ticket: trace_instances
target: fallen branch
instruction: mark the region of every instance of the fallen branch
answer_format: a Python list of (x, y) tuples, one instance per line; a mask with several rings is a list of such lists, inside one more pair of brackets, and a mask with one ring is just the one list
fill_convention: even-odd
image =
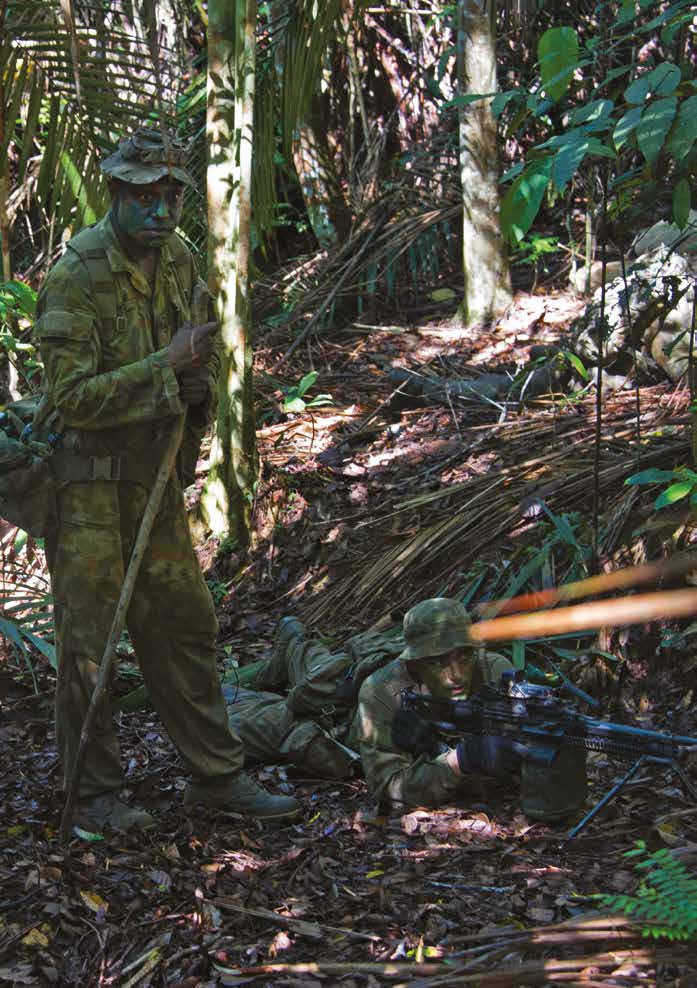
[(384, 939), (376, 935), (345, 928), (341, 928), (317, 923), (279, 914), (263, 908), (244, 907), (226, 898), (218, 897), (213, 902), (223, 911), (228, 910), (268, 920), (279, 924), (299, 934), (308, 936), (314, 939), (323, 939), (326, 933), (335, 933), (361, 940), (376, 942)]

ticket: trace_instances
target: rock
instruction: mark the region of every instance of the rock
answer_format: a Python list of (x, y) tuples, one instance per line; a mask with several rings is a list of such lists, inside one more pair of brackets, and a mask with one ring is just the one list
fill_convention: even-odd
[(682, 254), (697, 251), (697, 210), (690, 210), (687, 224), (682, 230), (674, 224), (663, 221), (659, 221), (639, 235), (632, 244), (632, 252), (636, 258), (652, 252), (660, 245), (673, 248)]
[[(587, 266), (584, 265), (576, 270), (570, 277), (569, 281), (579, 295), (586, 294), (586, 280)], [(602, 262), (596, 261), (591, 264), (590, 287), (590, 293), (594, 292), (602, 283)], [(621, 261), (616, 261), (610, 261), (606, 263), (606, 284), (623, 273)]]
[[(660, 245), (654, 251), (639, 258), (628, 272), (627, 279), (631, 317), (631, 332), (628, 318), (624, 279), (620, 276), (606, 286), (605, 296), (604, 361), (605, 368), (615, 374), (633, 374), (633, 352), (636, 348), (638, 368), (646, 370), (657, 364), (672, 381), (680, 381), (687, 368), (697, 260)], [(598, 289), (584, 312), (571, 328), (573, 350), (589, 365), (597, 364), (598, 356), (597, 344), (602, 295), (602, 289)]]

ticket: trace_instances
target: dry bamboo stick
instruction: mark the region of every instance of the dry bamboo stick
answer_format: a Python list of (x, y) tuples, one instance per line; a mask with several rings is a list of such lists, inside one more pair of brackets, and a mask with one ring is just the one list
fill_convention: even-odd
[(658, 620), (682, 618), (697, 613), (697, 589), (668, 591), (597, 601), (554, 610), (512, 615), (485, 620), (472, 625), (469, 632), (471, 638), (478, 642), (527, 639), (607, 627), (620, 627)]
[(477, 605), (475, 612), (485, 618), (504, 615), (520, 611), (538, 610), (560, 602), (580, 599), (612, 590), (621, 589), (677, 578), (697, 569), (697, 553), (690, 552), (632, 567), (625, 568), (609, 573), (604, 573), (554, 588), (520, 595), (513, 598), (496, 600)]
[(459, 984), (476, 984), (482, 988), (516, 988), (521, 985), (566, 980), (571, 976), (576, 977), (587, 968), (612, 968), (628, 962), (652, 966), (665, 962), (678, 963), (688, 956), (688, 947), (657, 948), (649, 945), (639, 949), (613, 951), (559, 960), (538, 960), (516, 965), (508, 969), (489, 972), (464, 973), (448, 963), (362, 962), (333, 962), (273, 963), (246, 968), (217, 968), (221, 973), (235, 977), (254, 978), (271, 975), (331, 975), (366, 974), (381, 975), (385, 977), (433, 975), (425, 980), (410, 982), (411, 988), (434, 988)]

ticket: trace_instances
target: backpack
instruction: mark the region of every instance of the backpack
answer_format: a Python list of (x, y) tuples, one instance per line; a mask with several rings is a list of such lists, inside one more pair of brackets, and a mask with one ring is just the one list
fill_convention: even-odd
[(41, 395), (33, 395), (8, 404), (0, 416), (0, 516), (34, 537), (43, 537), (56, 518), (55, 483), (48, 464), (48, 459), (53, 447), (60, 439), (59, 435), (49, 432), (45, 443), (33, 438), (33, 422), (41, 401)]

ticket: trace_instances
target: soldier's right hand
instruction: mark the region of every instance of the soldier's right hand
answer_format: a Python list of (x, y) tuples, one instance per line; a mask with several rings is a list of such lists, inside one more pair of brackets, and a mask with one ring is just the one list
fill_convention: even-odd
[(520, 765), (525, 747), (511, 738), (485, 735), (466, 737), (458, 743), (456, 750), (459, 768), (462, 773), (485, 774), (505, 779), (514, 774)]
[(186, 323), (180, 327), (172, 338), (167, 348), (168, 359), (175, 373), (194, 368), (205, 366), (209, 363), (214, 351), (214, 336), (218, 329), (218, 322), (210, 322), (194, 326)]

